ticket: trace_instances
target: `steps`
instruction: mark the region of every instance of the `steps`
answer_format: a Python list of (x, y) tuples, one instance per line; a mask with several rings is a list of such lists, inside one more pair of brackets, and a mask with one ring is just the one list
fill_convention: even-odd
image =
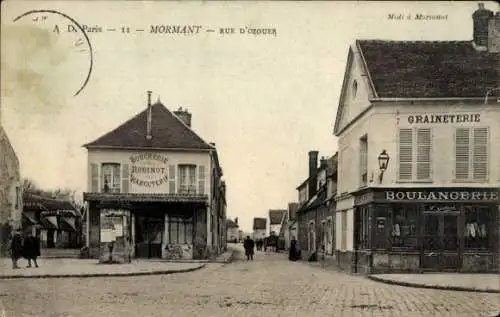
[(42, 248), (40, 254), (41, 252), (41, 258), (79, 258), (80, 254), (80, 249), (57, 249), (53, 248), (47, 249)]

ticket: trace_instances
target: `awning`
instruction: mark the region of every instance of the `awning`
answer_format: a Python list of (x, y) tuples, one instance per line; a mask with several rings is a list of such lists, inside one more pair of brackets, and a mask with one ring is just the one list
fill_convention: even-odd
[(176, 203), (208, 203), (208, 195), (182, 194), (154, 194), (132, 193), (84, 193), (84, 201), (94, 201), (98, 202), (102, 204), (123, 203), (145, 202)]
[(75, 218), (69, 217), (62, 217), (58, 219), (62, 220), (58, 223), (59, 225), (58, 229), (66, 231), (76, 231)]
[(62, 217), (63, 221), (71, 227), (72, 229), (76, 231), (76, 219), (72, 217)]
[(57, 217), (55, 216), (50, 216), (48, 217), (42, 217), (40, 223), (44, 229), (58, 229), (59, 225), (58, 227)]
[(22, 213), (23, 218), (27, 221), (34, 225), (35, 224), (37, 224), (37, 222), (34, 218), (29, 215), (25, 213)]

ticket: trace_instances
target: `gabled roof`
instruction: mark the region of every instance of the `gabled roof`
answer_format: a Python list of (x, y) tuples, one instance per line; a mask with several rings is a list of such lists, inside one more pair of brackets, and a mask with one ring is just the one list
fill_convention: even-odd
[(253, 225), (253, 230), (264, 229), (268, 228), (267, 227), (267, 219), (265, 218), (254, 218)]
[(284, 216), (287, 212), (287, 210), (269, 210), (269, 213), (270, 225), (277, 225), (282, 224), (282, 220)]
[[(475, 97), (484, 98), (489, 89), (498, 87), (500, 54), (476, 50), (471, 41), (397, 41), (375, 40), (357, 40), (356, 43), (362, 56), (378, 97), (383, 98), (471, 98)], [(491, 96), (500, 96), (496, 90)]]
[(84, 145), (87, 149), (94, 148), (110, 148), (161, 149), (181, 149), (202, 150), (213, 149), (214, 147), (208, 144), (179, 118), (159, 102), (151, 105), (152, 109), (151, 131), (152, 137), (151, 141), (146, 139), (147, 129), (147, 109), (141, 112), (115, 129), (104, 135), (94, 141)]

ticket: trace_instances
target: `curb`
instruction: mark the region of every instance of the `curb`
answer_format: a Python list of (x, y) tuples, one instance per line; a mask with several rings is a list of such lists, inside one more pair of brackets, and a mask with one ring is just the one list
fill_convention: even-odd
[(111, 273), (79, 274), (52, 274), (30, 275), (31, 276), (23, 275), (8, 275), (0, 276), (0, 279), (31, 279), (35, 278), (37, 279), (60, 278), (81, 278), (104, 277), (121, 277), (136, 276), (159, 275), (165, 275), (179, 273), (186, 273), (196, 271), (201, 269), (205, 267), (205, 263), (201, 265), (193, 268), (186, 269), (172, 270), (162, 270), (146, 272), (115, 273)]
[(377, 277), (372, 275), (368, 275), (367, 278), (374, 281), (392, 285), (397, 285), (401, 286), (417, 288), (432, 289), (446, 290), (455, 291), (469, 292), (486, 293), (500, 293), (500, 290), (492, 289), (480, 289), (464, 287), (456, 286), (444, 286), (436, 285), (420, 284), (407, 282), (395, 281)]

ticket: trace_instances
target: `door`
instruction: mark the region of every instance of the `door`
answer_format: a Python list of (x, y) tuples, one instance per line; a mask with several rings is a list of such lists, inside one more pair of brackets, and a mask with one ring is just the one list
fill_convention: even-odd
[(438, 213), (424, 213), (423, 230), (421, 256), (421, 267), (423, 270), (438, 271), (444, 271), (449, 270), (456, 271), (460, 266), (459, 238), (458, 237), (458, 217), (456, 214)]
[(162, 240), (164, 229), (164, 220), (163, 215), (159, 216), (136, 216), (136, 257), (141, 258), (161, 258), (161, 250)]

